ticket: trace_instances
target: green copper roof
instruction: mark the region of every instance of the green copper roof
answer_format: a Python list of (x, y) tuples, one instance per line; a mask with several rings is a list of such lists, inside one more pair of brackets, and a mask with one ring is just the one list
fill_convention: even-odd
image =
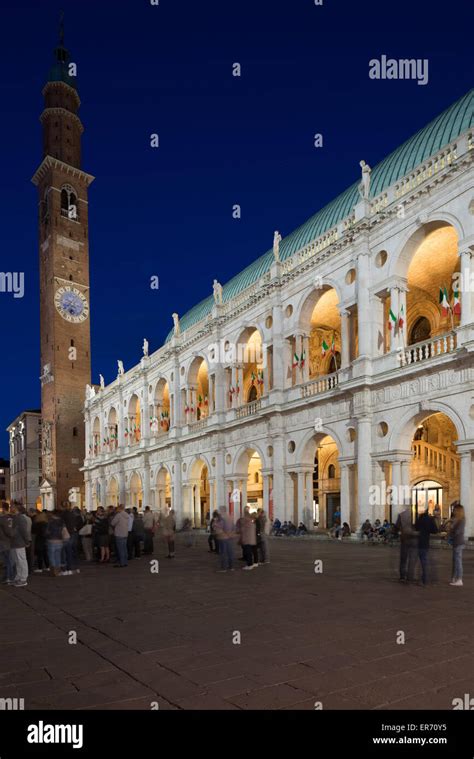
[[(376, 197), (395, 182), (407, 174), (426, 159), (433, 155), (474, 125), (474, 89), (472, 89), (390, 154), (372, 169), (371, 176), (370, 197)], [(300, 249), (332, 228), (351, 213), (359, 198), (358, 187), (360, 179), (280, 242), (280, 257), (282, 261), (289, 258)], [(270, 269), (273, 261), (273, 251), (271, 249), (223, 285), (223, 301), (227, 302), (255, 282)], [(214, 300), (212, 295), (196, 305), (180, 319), (181, 331), (186, 330), (206, 317), (212, 310)], [(172, 336), (172, 330), (167, 337), (167, 342)]]

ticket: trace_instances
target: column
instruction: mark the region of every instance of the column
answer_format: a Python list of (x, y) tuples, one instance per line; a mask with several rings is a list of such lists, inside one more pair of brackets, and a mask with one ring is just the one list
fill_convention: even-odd
[(299, 471), (297, 474), (297, 497), (298, 509), (297, 524), (300, 521), (304, 521), (305, 507), (305, 472)]
[(201, 504), (200, 485), (200, 481), (196, 481), (193, 486), (194, 496), (194, 526), (199, 528), (201, 525)]
[(341, 521), (341, 525), (346, 521), (352, 528), (350, 514), (350, 491), (349, 468), (348, 464), (340, 462), (340, 501)]
[(209, 511), (212, 518), (213, 511), (216, 510), (215, 499), (215, 479), (213, 478), (209, 480)]
[(283, 370), (282, 387), (287, 388), (292, 386), (292, 367), (293, 357), (292, 338), (285, 338), (283, 341), (283, 363), (282, 372)]
[(313, 470), (309, 470), (311, 471), (306, 472), (306, 502), (304, 516), (304, 523), (307, 529), (312, 529), (313, 525)]
[(398, 296), (398, 309), (399, 307), (398, 313), (394, 314), (400, 319), (401, 317), (403, 320), (403, 327), (400, 329), (398, 329), (398, 341), (399, 347), (405, 348), (407, 345), (407, 310), (406, 299), (407, 287), (399, 287)]
[(148, 399), (148, 384), (146, 381), (143, 388), (143, 401), (141, 402), (140, 413), (141, 411), (140, 428), (140, 439), (146, 440), (148, 441), (150, 437), (150, 405)]
[(244, 395), (244, 370), (243, 365), (237, 365), (237, 378), (239, 391), (236, 395), (236, 402), (237, 406), (241, 406), (245, 402)]
[(371, 347), (370, 343), (372, 330), (371, 325), (370, 300), (369, 291), (370, 280), (369, 273), (369, 256), (368, 251), (359, 254), (357, 261), (357, 293), (358, 315), (358, 327), (359, 357), (370, 357), (371, 353)]
[(84, 457), (85, 459), (90, 458), (91, 454), (89, 452), (89, 447), (91, 443), (91, 439), (90, 418), (87, 412), (85, 420), (85, 448)]
[(224, 366), (220, 362), (216, 365), (215, 374), (215, 410), (217, 413), (226, 411), (227, 406), (227, 401), (228, 389), (226, 385), (226, 374)]
[(400, 512), (403, 511), (403, 499), (400, 498), (402, 477), (401, 465), (401, 461), (391, 461), (391, 493), (390, 497), (391, 509), (391, 521), (395, 523)]
[(464, 506), (466, 521), (465, 535), (466, 539), (474, 534), (474, 496), (472, 484), (473, 464), (471, 451), (465, 451), (460, 454), (460, 503)]
[(341, 328), (341, 369), (344, 369), (348, 367), (350, 363), (349, 322), (349, 311), (342, 309), (340, 310)]
[(225, 482), (226, 487), (225, 492), (225, 506), (228, 512), (236, 519), (236, 511), (238, 510), (233, 503), (230, 497), (232, 493), (233, 489), (233, 480), (229, 479), (226, 479)]
[(120, 471), (117, 476), (118, 480), (119, 494), (118, 492), (119, 504), (125, 505), (126, 492), (125, 489), (125, 479), (123, 471)]
[(150, 505), (150, 469), (147, 463), (144, 468), (143, 477), (143, 502), (142, 506), (144, 510), (147, 505)]
[(247, 505), (247, 477), (245, 477), (240, 481), (241, 499), (241, 511), (240, 516), (242, 516), (243, 512)]
[[(398, 287), (391, 287), (390, 290), (390, 309), (396, 318), (398, 318), (399, 308), (399, 291)], [(394, 326), (389, 314), (388, 321), (390, 328), (390, 351), (396, 351), (398, 347), (399, 343), (398, 338), (397, 331)]]
[(232, 398), (232, 402), (231, 404), (234, 409), (237, 405), (237, 395), (236, 391), (237, 381), (237, 367), (234, 363), (231, 368), (231, 382)]
[(214, 411), (214, 389), (215, 377), (214, 373), (209, 375), (208, 398), (208, 415), (211, 415)]
[(369, 416), (364, 416), (358, 419), (357, 436), (357, 464), (358, 486), (357, 490), (358, 504), (358, 513), (359, 525), (353, 525), (354, 529), (358, 529), (366, 519), (371, 517), (369, 501), (372, 476), (371, 447), (371, 420)]
[(300, 332), (295, 335), (295, 352), (298, 357), (298, 365), (295, 372), (296, 378), (296, 384), (300, 384), (303, 380), (303, 373), (301, 367), (301, 362), (303, 350), (303, 336)]
[(411, 456), (410, 459), (402, 459), (401, 464), (401, 483), (402, 487), (401, 498), (404, 506), (411, 506), (411, 499), (410, 476), (410, 466)]
[(304, 357), (304, 364), (301, 371), (301, 380), (304, 384), (309, 381), (309, 368), (310, 346), (310, 342), (309, 335), (302, 335), (302, 350)]
[(220, 450), (216, 453), (216, 504), (215, 508), (219, 509), (222, 505), (228, 508), (228, 501), (226, 497), (227, 493), (226, 489), (225, 472), (225, 455), (223, 442), (220, 438), (219, 443)]
[(92, 502), (91, 483), (89, 479), (88, 480), (88, 475), (86, 475), (85, 484), (85, 507), (88, 512), (92, 510)]
[(263, 507), (268, 519), (269, 515), (269, 474), (263, 474)]

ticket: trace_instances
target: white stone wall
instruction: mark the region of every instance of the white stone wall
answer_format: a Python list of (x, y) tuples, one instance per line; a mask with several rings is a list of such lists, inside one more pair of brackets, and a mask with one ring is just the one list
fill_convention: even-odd
[[(195, 492), (200, 461), (207, 466), (213, 507), (225, 505), (229, 488), (246, 489), (246, 464), (248, 451), (258, 451), (262, 463), (264, 506), (268, 509), (271, 489), (274, 513), (282, 519), (309, 520), (311, 478), (316, 447), (325, 436), (331, 436), (338, 448), (337, 464), (343, 517), (355, 530), (365, 518), (384, 518), (385, 504), (370, 504), (370, 487), (391, 480), (391, 485), (410, 484), (411, 445), (416, 426), (432, 413), (443, 412), (453, 423), (457, 432), (456, 448), (460, 458), (459, 494), (468, 512), (469, 533), (474, 532), (473, 469), (474, 435), (474, 308), (472, 291), (462, 292), (462, 318), (450, 345), (434, 347), (430, 357), (411, 363), (405, 354), (406, 334), (390, 335), (390, 349), (385, 353), (378, 334), (384, 329), (383, 299), (389, 291), (394, 304), (406, 303), (408, 265), (428, 230), (443, 222), (452, 225), (457, 233), (461, 271), (474, 273), (474, 180), (472, 136), (457, 139), (457, 159), (397, 198), (395, 187), (387, 191), (387, 202), (359, 203), (350, 219), (338, 225), (337, 238), (318, 252), (299, 251), (291, 260), (275, 264), (262, 280), (224, 306), (215, 306), (212, 316), (175, 338), (86, 402), (85, 413), (87, 448), (84, 468), (87, 503), (99, 505), (93, 495), (100, 483), (100, 501), (106, 506), (111, 477), (117, 481), (120, 501), (130, 503), (132, 475), (141, 477), (143, 505), (150, 504), (161, 486), (165, 470), (171, 477), (172, 503), (179, 517), (196, 515)], [(190, 425), (183, 413), (181, 397), (193, 383), (190, 378), (198, 356), (208, 360), (210, 346), (223, 341), (238, 343), (249, 328), (258, 328), (263, 344), (273, 350), (273, 387), (269, 391), (267, 375), (263, 398), (247, 407), (234, 398), (232, 408), (227, 408), (227, 378), (240, 376), (238, 365), (210, 365), (209, 374), (214, 374), (216, 406), (207, 418)], [(309, 346), (310, 315), (319, 296), (318, 281), (336, 290), (341, 318), (341, 368), (332, 384), (309, 381), (308, 366), (288, 371), (295, 341), (299, 351)], [(170, 431), (156, 436), (151, 435), (149, 412), (159, 381), (166, 379), (172, 403)], [(101, 438), (113, 408), (120, 426), (117, 451), (103, 446), (95, 455), (89, 451), (94, 427), (100, 426)], [(124, 420), (134, 395), (140, 400), (142, 421), (140, 442), (130, 447), (124, 437)], [(350, 356), (348, 346), (357, 321), (357, 357)], [(395, 504), (391, 513), (395, 516), (401, 504)]]

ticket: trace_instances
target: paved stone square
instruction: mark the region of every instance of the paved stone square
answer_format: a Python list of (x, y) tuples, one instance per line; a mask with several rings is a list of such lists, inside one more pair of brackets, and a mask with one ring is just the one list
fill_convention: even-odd
[[(449, 587), (451, 551), (433, 550), (440, 583), (429, 587), (399, 585), (397, 578), (398, 548), (286, 538), (271, 540), (272, 563), (244, 573), (240, 561), (234, 573), (217, 574), (217, 558), (207, 552), (207, 542), (202, 534), (189, 549), (178, 540), (176, 560), (166, 560), (163, 544), (156, 542), (155, 558), (159, 559), (159, 574), (150, 572), (149, 556), (131, 562), (128, 569), (115, 569), (110, 565), (81, 565), (81, 574), (53, 579), (45, 575), (32, 575), (27, 589), (0, 586), (2, 643), (0, 651), (0, 698), (25, 698), (25, 709), (150, 709), (153, 701), (162, 709), (242, 709), (314, 709), (317, 701), (326, 709), (452, 709), (452, 699), (474, 691), (474, 612), (472, 598), (474, 583), (474, 552), (465, 552), (465, 587)], [(314, 561), (323, 560), (323, 574), (314, 573)], [(68, 643), (70, 631), (77, 633), (77, 645)], [(396, 643), (399, 631), (405, 633), (405, 645)], [(241, 644), (234, 644), (235, 633), (240, 632)]]

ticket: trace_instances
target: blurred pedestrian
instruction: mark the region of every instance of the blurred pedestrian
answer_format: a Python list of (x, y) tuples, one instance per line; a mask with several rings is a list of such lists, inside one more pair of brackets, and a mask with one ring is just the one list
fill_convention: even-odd
[(155, 532), (156, 524), (155, 514), (151, 510), (149, 506), (145, 506), (145, 511), (143, 516), (144, 534), (144, 554), (153, 554), (154, 547), (153, 542)]
[(228, 513), (226, 507), (222, 506), (219, 510), (219, 516), (215, 523), (215, 530), (219, 544), (220, 567), (219, 572), (234, 571), (233, 563), (234, 559), (233, 550), (233, 542), (235, 535), (235, 530), (232, 518)]
[(129, 515), (124, 509), (123, 503), (117, 507), (116, 513), (111, 521), (111, 526), (114, 531), (114, 535), (116, 546), (117, 563), (113, 567), (120, 568), (128, 566), (128, 556), (127, 545), (129, 533)]
[(175, 558), (175, 534), (176, 526), (175, 513), (173, 509), (170, 509), (168, 515), (164, 518), (163, 523), (162, 533), (165, 540), (167, 544), (168, 550), (168, 554), (166, 558)]
[(246, 565), (242, 568), (245, 570), (250, 570), (258, 567), (257, 535), (255, 518), (250, 512), (247, 506), (244, 511), (244, 515), (239, 522), (239, 529)]
[(426, 511), (418, 516), (415, 525), (415, 529), (418, 534), (418, 555), (421, 565), (422, 575), (421, 579), (423, 585), (427, 585), (429, 580), (433, 580), (432, 574), (429, 570), (429, 558), (430, 538), (431, 534), (436, 534), (438, 531), (435, 520), (430, 514), (428, 508)]
[(452, 580), (450, 585), (455, 586), (463, 586), (463, 569), (462, 554), (465, 543), (465, 513), (464, 508), (457, 500), (451, 504), (452, 516), (452, 520), (450, 534), (452, 540), (453, 552), (453, 563)]
[(412, 525), (411, 505), (405, 505), (403, 509), (399, 514), (396, 523), (396, 527), (397, 531), (400, 535), (400, 562), (399, 567), (400, 581), (406, 583), (414, 580), (414, 572), (416, 545), (417, 541)]

